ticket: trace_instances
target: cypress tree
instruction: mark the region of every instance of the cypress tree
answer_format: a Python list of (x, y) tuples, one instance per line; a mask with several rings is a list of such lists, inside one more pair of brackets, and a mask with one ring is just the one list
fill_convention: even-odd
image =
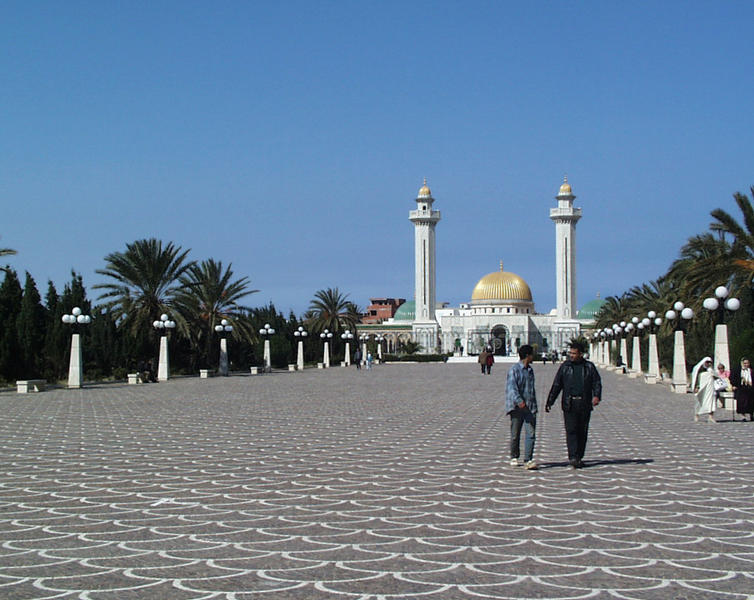
[(68, 338), (68, 326), (62, 323), (63, 310), (60, 298), (52, 281), (48, 281), (48, 290), (45, 298), (47, 318), (47, 324), (44, 344), (45, 378), (51, 381), (56, 381), (64, 376), (67, 366), (66, 362)]
[(16, 272), (10, 269), (5, 272), (5, 277), (0, 288), (0, 376), (7, 381), (14, 381), (22, 376), (22, 363), (19, 356), (20, 351), (16, 326), (18, 315), (20, 311), (23, 294)]
[(21, 371), (24, 378), (37, 378), (42, 375), (44, 368), (43, 354), (45, 337), (46, 320), (46, 312), (41, 303), (41, 298), (34, 280), (27, 271), (23, 295), (16, 325), (17, 336), (20, 352)]

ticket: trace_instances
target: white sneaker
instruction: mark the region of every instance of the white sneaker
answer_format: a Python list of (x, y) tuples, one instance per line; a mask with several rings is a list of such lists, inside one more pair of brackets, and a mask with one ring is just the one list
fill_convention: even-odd
[(527, 470), (537, 470), (538, 468), (538, 464), (533, 460), (531, 460), (527, 462), (525, 466)]
[(511, 458), (510, 462), (510, 466), (516, 467), (521, 465), (522, 464), (518, 458)]

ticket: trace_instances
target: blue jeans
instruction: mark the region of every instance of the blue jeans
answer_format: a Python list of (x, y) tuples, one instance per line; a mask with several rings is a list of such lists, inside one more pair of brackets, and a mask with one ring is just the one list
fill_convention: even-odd
[(511, 458), (519, 458), (520, 454), (520, 439), (522, 427), (524, 431), (524, 462), (532, 461), (536, 434), (536, 415), (532, 413), (527, 409), (517, 408), (510, 413), (511, 421), (511, 429), (510, 452)]

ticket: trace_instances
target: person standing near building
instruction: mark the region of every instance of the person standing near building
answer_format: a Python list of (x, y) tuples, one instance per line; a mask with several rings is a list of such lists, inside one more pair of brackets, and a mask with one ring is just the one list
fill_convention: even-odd
[(507, 414), (511, 417), (510, 462), (511, 466), (520, 466), (520, 439), (522, 428), (524, 432), (524, 463), (527, 469), (532, 470), (538, 469), (533, 457), (536, 434), (536, 424), (537, 404), (535, 390), (535, 379), (533, 370), (530, 365), (534, 358), (534, 351), (531, 345), (523, 345), (518, 350), (520, 361), (511, 367), (507, 375), (505, 407)]
[(569, 462), (572, 468), (578, 469), (584, 467), (583, 458), (587, 442), (589, 424), (592, 410), (600, 403), (602, 391), (601, 378), (594, 364), (583, 358), (584, 348), (574, 341), (569, 347), (568, 358), (559, 368), (556, 374), (546, 402), (545, 411), (548, 413), (562, 391), (562, 405)]

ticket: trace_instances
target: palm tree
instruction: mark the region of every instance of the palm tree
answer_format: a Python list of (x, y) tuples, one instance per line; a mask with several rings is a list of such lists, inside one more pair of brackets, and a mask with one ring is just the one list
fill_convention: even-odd
[(182, 314), (195, 327), (190, 327), (190, 339), (197, 347), (204, 342), (206, 352), (210, 353), (210, 346), (214, 329), (224, 319), (231, 321), (233, 326), (232, 336), (236, 339), (245, 339), (252, 343), (255, 336), (251, 321), (245, 317), (250, 308), (238, 304), (241, 299), (259, 290), (249, 290), (249, 280), (246, 276), (232, 282), (233, 272), (230, 264), (224, 269), (221, 261), (211, 259), (190, 265), (180, 280), (183, 287), (177, 296), (176, 303)]
[[(710, 226), (711, 230), (720, 232), (722, 236), (729, 233), (734, 239), (734, 245), (744, 256), (733, 257), (732, 261), (739, 271), (749, 277), (745, 284), (750, 284), (754, 275), (754, 208), (746, 195), (738, 192), (734, 194), (734, 198), (743, 216), (743, 225), (739, 224), (734, 217), (722, 209), (715, 209), (710, 214), (716, 220)], [(754, 199), (754, 185), (750, 189)]]
[(307, 312), (307, 320), (314, 331), (322, 332), (325, 328), (334, 333), (347, 329), (354, 330), (360, 319), (359, 310), (355, 303), (347, 299), (349, 295), (340, 292), (337, 287), (320, 290), (316, 292)]
[[(95, 272), (115, 280), (113, 282), (97, 284), (93, 288), (105, 290), (98, 298), (107, 301), (103, 304), (112, 313), (115, 320), (126, 327), (135, 335), (151, 330), (151, 323), (164, 312), (169, 312), (174, 308), (176, 298), (181, 290), (182, 285), (179, 279), (194, 263), (185, 261), (190, 250), (183, 251), (171, 242), (164, 246), (161, 241), (152, 238), (140, 240), (126, 245), (126, 252), (114, 252), (105, 257), (106, 268)], [(185, 322), (180, 314), (173, 312), (171, 316), (184, 331)]]
[[(0, 248), (0, 256), (7, 256), (16, 255), (17, 251), (13, 249), (7, 248)], [(0, 267), (0, 271), (2, 271), (6, 273), (8, 272), (8, 268), (6, 267)]]
[(692, 236), (681, 249), (679, 258), (671, 264), (667, 276), (675, 285), (680, 296), (686, 299), (695, 310), (700, 309), (702, 301), (706, 296), (712, 295), (716, 287), (722, 284), (728, 285), (733, 293), (737, 293), (743, 282), (741, 267), (736, 266), (735, 261), (747, 257), (742, 246), (736, 242), (732, 244), (723, 237), (717, 237), (710, 233)]

